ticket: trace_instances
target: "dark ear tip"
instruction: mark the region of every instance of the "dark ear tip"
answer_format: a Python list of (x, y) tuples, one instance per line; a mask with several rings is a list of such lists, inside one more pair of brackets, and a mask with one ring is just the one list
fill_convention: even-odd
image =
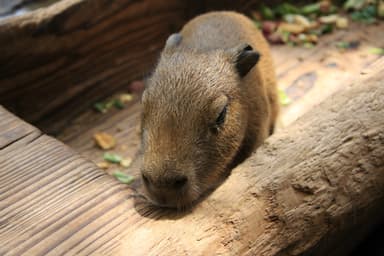
[(249, 44), (243, 44), (245, 45), (241, 45), (238, 49), (237, 55), (235, 63), (236, 63), (236, 68), (240, 77), (244, 77), (258, 62), (260, 58), (260, 56), (259, 52), (255, 51)]

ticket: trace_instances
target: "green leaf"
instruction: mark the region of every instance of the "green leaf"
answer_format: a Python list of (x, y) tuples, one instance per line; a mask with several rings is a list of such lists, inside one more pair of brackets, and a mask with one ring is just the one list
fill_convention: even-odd
[(116, 100), (111, 99), (113, 100), (109, 100), (104, 103), (105, 104), (105, 108), (108, 110), (109, 109), (113, 106), (114, 106), (114, 101)]
[(384, 55), (384, 48), (374, 47), (373, 47), (369, 49), (369, 53), (379, 55)]
[(293, 5), (288, 3), (282, 3), (284, 4), (280, 4), (274, 9), (275, 13), (281, 16), (283, 16), (289, 14), (298, 14), (300, 13), (300, 9)]
[(333, 24), (325, 24), (325, 25), (321, 27), (321, 33), (324, 34), (330, 33), (332, 32), (334, 28)]
[(356, 49), (360, 46), (360, 42), (358, 41), (352, 41), (348, 42), (344, 41), (338, 41), (340, 42), (336, 42), (335, 45), (337, 48), (344, 49)]
[(304, 42), (303, 45), (303, 47), (309, 49), (315, 47), (315, 45), (313, 43), (309, 42)]
[(301, 11), (302, 14), (306, 15), (314, 13), (319, 13), (320, 11), (320, 3), (313, 3), (315, 4), (311, 4), (303, 6), (300, 11)]
[(120, 163), (122, 159), (122, 157), (116, 154), (111, 153), (107, 152), (105, 152), (103, 157), (104, 159), (105, 160), (112, 163)]
[(264, 5), (262, 5), (260, 11), (263, 17), (268, 20), (271, 20), (275, 18), (275, 14), (272, 9)]
[(120, 171), (115, 171), (113, 174), (115, 178), (119, 180), (121, 182), (127, 184), (128, 184), (135, 180), (134, 176), (132, 176), (128, 174), (124, 173)]
[(278, 91), (279, 98), (280, 104), (284, 106), (289, 105), (292, 101), (287, 95), (284, 90), (283, 90), (279, 88)]
[(347, 0), (344, 4), (344, 9), (349, 10), (354, 9), (352, 10), (357, 10), (362, 8), (366, 0)]
[(281, 31), (280, 34), (281, 34), (281, 38), (284, 43), (288, 43), (289, 42), (290, 34), (292, 33), (285, 31)]
[(254, 20), (254, 22), (255, 26), (259, 29), (261, 29), (262, 25), (263, 24), (259, 21)]
[(102, 102), (98, 102), (93, 105), (94, 109), (98, 111), (99, 112), (104, 113), (108, 112), (107, 111), (105, 104)]
[(123, 102), (119, 99), (115, 99), (113, 103), (115, 107), (119, 109), (123, 109), (125, 106)]
[(377, 10), (375, 5), (369, 5), (358, 11), (351, 13), (351, 19), (355, 21), (359, 21), (368, 24), (374, 23), (376, 20)]

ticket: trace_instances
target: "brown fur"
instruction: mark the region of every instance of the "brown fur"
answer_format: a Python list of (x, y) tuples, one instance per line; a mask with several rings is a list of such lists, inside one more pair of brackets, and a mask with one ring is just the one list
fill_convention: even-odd
[[(147, 86), (142, 99), (143, 106), (142, 131), (143, 160), (142, 173), (150, 184), (146, 187), (149, 199), (159, 205), (181, 208), (190, 205), (209, 189), (215, 186), (226, 177), (231, 169), (251, 154), (254, 149), (261, 145), (273, 129), (278, 112), (278, 104), (274, 71), (268, 45), (253, 23), (243, 15), (232, 12), (213, 12), (196, 17), (185, 25), (181, 32), (182, 40), (178, 43), (171, 43), (165, 47), (154, 73), (147, 81)], [(241, 78), (236, 71), (234, 62), (237, 55), (234, 49), (245, 42), (261, 54), (260, 60), (245, 77)], [(227, 100), (228, 105), (225, 123), (215, 132), (211, 131), (216, 119)], [(180, 176), (187, 177), (187, 184), (180, 189), (174, 189), (168, 185)]]

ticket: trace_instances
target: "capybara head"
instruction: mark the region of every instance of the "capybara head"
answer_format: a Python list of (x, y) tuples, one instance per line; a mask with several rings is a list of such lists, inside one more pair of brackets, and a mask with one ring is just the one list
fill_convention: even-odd
[(246, 44), (227, 50), (214, 50), (206, 52), (199, 52), (180, 46), (182, 39), (180, 34), (172, 34), (168, 40), (162, 54), (158, 64), (152, 75), (148, 80), (142, 98), (143, 109), (141, 134), (142, 138), (143, 162), (141, 173), (147, 197), (155, 204), (167, 207), (184, 208), (189, 206), (205, 192), (219, 183), (228, 175), (229, 168), (241, 146), (246, 130), (248, 120), (247, 113), (247, 106), (244, 102), (247, 95), (242, 88), (241, 80), (259, 60), (259, 54)]

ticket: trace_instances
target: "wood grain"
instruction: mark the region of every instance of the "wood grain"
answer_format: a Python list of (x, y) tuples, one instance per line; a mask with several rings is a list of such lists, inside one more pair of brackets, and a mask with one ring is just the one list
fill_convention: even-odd
[(21, 16), (11, 17), (0, 21), (0, 48), (2, 49), (0, 57), (0, 103), (29, 122), (36, 124), (46, 132), (55, 133), (65, 126), (67, 122), (76, 116), (95, 101), (128, 86), (130, 81), (144, 76), (154, 64), (167, 36), (181, 26), (187, 16), (188, 2), (174, 0), (165, 2), (156, 0), (134, 1), (114, 0), (71, 1), (67, 0), (53, 4), (49, 7), (39, 9)]
[[(70, 252), (77, 255), (84, 255), (88, 252), (99, 252), (105, 250), (113, 254), (113, 248), (119, 244), (118, 236), (128, 229), (140, 224), (132, 222), (135, 218), (131, 218), (135, 213), (131, 198), (135, 193), (124, 185), (120, 184), (104, 172), (97, 169), (94, 164), (77, 155), (73, 150), (22, 121), (0, 107), (0, 173), (0, 245), (0, 255), (59, 255)], [(109, 244), (106, 248), (106, 237)]]

